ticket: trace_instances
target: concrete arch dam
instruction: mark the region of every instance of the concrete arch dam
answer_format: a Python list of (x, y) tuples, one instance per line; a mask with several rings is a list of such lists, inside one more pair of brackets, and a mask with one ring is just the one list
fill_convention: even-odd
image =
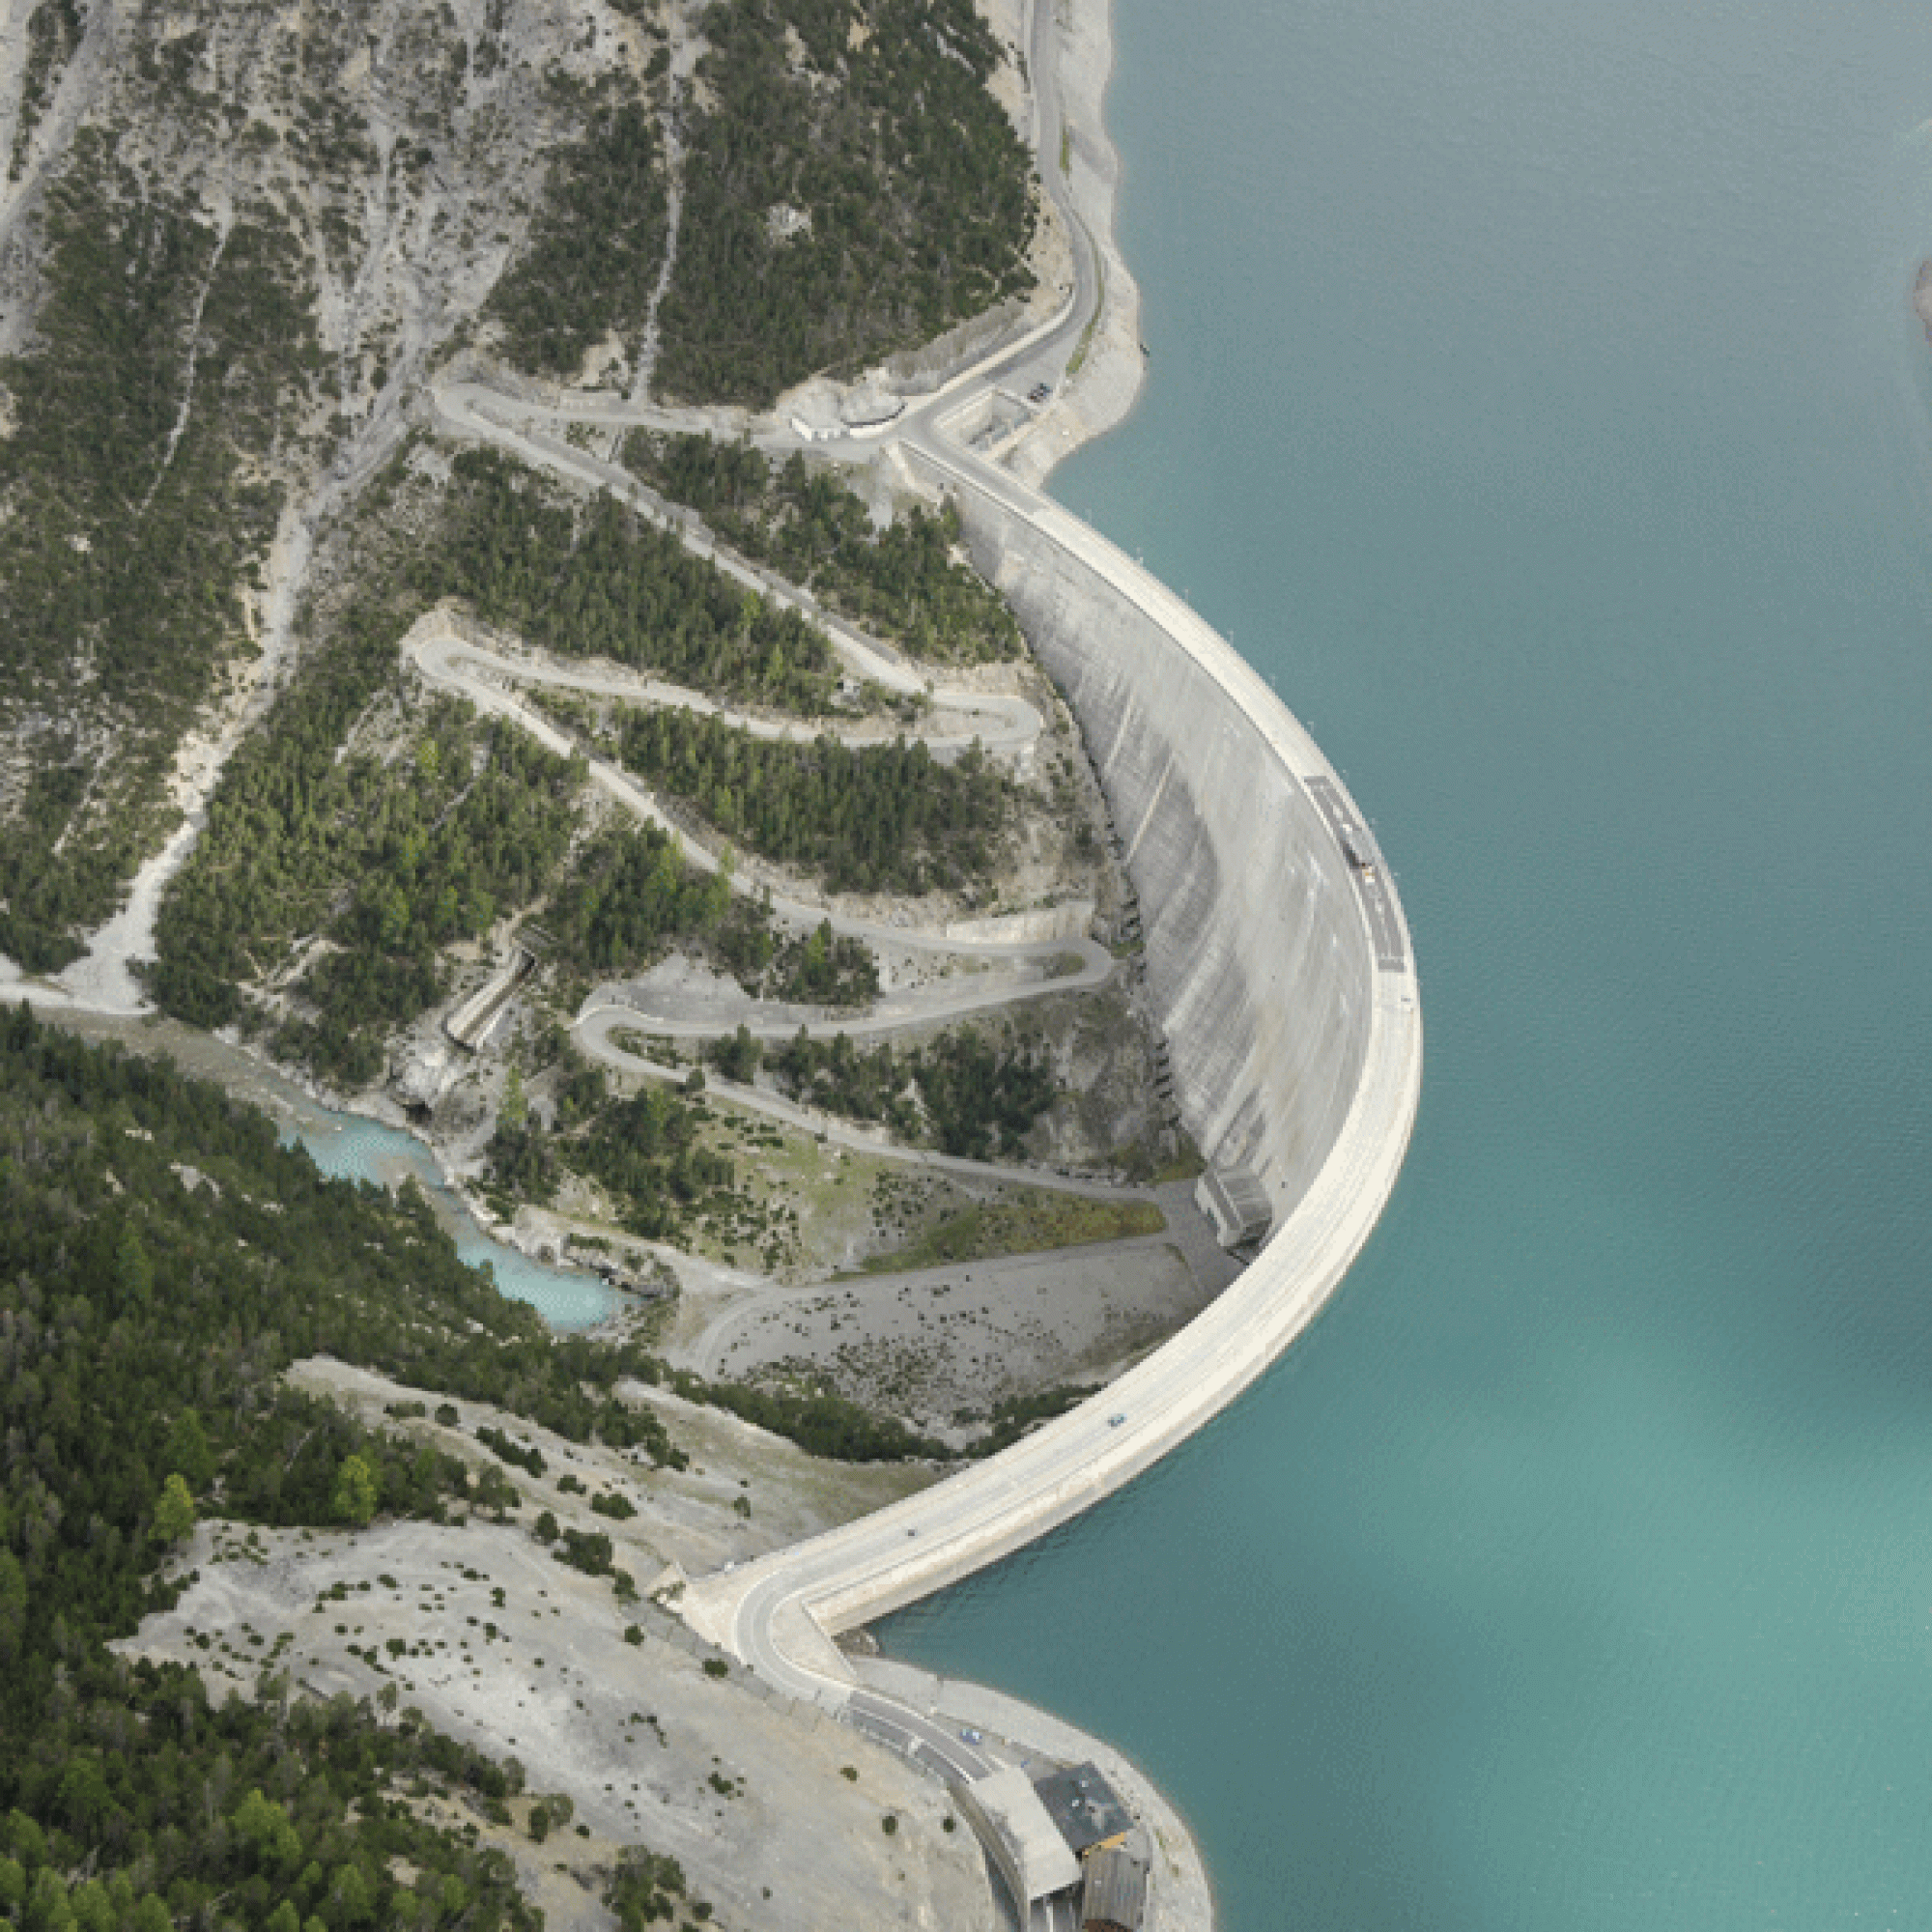
[[(1208, 1309), (1103, 1393), (998, 1456), (885, 1510), (752, 1564), (691, 1583), (681, 1607), (693, 1625), (791, 1695), (837, 1709), (868, 1701), (829, 1638), (952, 1584), (1068, 1520), (1149, 1467), (1247, 1388), (1315, 1318), (1372, 1231), (1399, 1175), (1420, 1098), (1422, 1028), (1406, 926), (1381, 860), (1339, 776), (1264, 681), (1185, 603), (1084, 524), (1009, 476), (927, 435), (900, 445), (916, 471), (953, 496), (978, 564), (1008, 597), (1081, 723), (1141, 904), (1149, 996), (1169, 1041), (1181, 1114), (1211, 1163), (1251, 1173), (1265, 1191), (1273, 1226), (1256, 1260)], [(936, 1729), (927, 1746), (951, 1761), (961, 1748)]]
[(1412, 1001), (1406, 933), (1383, 954), (1365, 893), (1392, 902), (1357, 813), (1346, 811), (1346, 839), (1330, 808), (1346, 795), (1319, 750), (1254, 670), (1180, 599), (1059, 507), (1037, 497), (1023, 507), (968, 481), (963, 466), (951, 477), (977, 562), (1012, 604), (1037, 652), (1077, 714), (1142, 910), (1146, 977), (1154, 1013), (1169, 1040), (1180, 1112), (1210, 1164), (1252, 1171), (1267, 1191), (1277, 1228), (1293, 1214), (1336, 1143), (1361, 1080), (1381, 972), (1398, 971)]

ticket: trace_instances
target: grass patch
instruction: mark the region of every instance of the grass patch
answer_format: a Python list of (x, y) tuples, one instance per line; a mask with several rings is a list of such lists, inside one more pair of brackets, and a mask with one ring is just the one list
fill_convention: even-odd
[(937, 1224), (902, 1250), (865, 1261), (857, 1271), (869, 1274), (896, 1272), (996, 1257), (1037, 1252), (1164, 1232), (1167, 1224), (1161, 1210), (1150, 1202), (1110, 1202), (1029, 1188), (1009, 1200), (975, 1206)]
[(1205, 1172), (1206, 1162), (1193, 1141), (1183, 1134), (1181, 1147), (1175, 1156), (1156, 1171), (1155, 1178), (1158, 1184), (1196, 1179)]
[(1069, 381), (1079, 374), (1087, 358), (1094, 334), (1105, 310), (1107, 293), (1105, 261), (1095, 250), (1095, 258), (1098, 291), (1094, 309), (1083, 330), (1079, 342), (1066, 366), (1066, 376)]

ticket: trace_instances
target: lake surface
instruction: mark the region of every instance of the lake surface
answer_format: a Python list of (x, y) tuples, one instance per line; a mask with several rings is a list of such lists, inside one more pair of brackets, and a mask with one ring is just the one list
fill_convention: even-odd
[(1144, 286), (1152, 380), (1137, 418), (1057, 478), (1060, 496), (1192, 597), (1308, 721), (1376, 822), (1415, 928), (1430, 1049), (1420, 1129), (1395, 1205), (1337, 1303), (1281, 1369), (1177, 1459), (1044, 1547), (896, 1621), (893, 1649), (1038, 1699), (1125, 1747), (1199, 1830), (1231, 1932), (1908, 1928), (1932, 1914), (1932, 1201), (1927, 1170), (1932, 911), (1932, 356), (1906, 300), (1932, 236), (1932, 10), (1885, 0), (1633, 0), (1594, 10), (1544, 0), (1119, 0), (1111, 126), (1126, 160), (1123, 242)]

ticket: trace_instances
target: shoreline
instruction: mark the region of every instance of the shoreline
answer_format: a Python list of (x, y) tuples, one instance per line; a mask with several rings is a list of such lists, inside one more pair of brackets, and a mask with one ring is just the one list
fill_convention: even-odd
[[(1113, 0), (1074, 0), (1059, 30), (1064, 43), (1054, 69), (1072, 167), (1062, 177), (1069, 209), (1098, 257), (1102, 294), (1078, 372), (1002, 457), (1002, 466), (1040, 492), (1061, 464), (1130, 420), (1149, 378), (1140, 331), (1140, 290), (1120, 247), (1116, 220), (1122, 166), (1104, 116), (1116, 61)], [(1136, 1808), (1164, 1871), (1150, 1891), (1147, 1932), (1211, 1932), (1221, 1921), (1212, 1875), (1197, 1836), (1179, 1805), (1136, 1761), (1099, 1735), (989, 1684), (936, 1674), (883, 1652), (857, 1662), (861, 1680), (934, 1715), (1025, 1740), (1069, 1762), (1094, 1760)], [(1058, 158), (1036, 150), (1043, 188)], [(1057, 0), (1028, 0), (1029, 22), (1035, 10)]]
[(1153, 1850), (1156, 1884), (1150, 1889), (1150, 1914), (1142, 1932), (1212, 1932), (1219, 1916), (1210, 1877), (1192, 1830), (1177, 1805), (1134, 1760), (1105, 1739), (1022, 1698), (969, 1679), (946, 1677), (883, 1654), (853, 1659), (856, 1673), (865, 1685), (953, 1726), (968, 1726), (1036, 1747), (1056, 1761), (1073, 1764), (1091, 1760), (1133, 1807)]
[[(1255, 669), (1179, 597), (1031, 483), (1130, 413), (1146, 373), (1137, 331), (1138, 293), (1112, 234), (1119, 155), (1094, 124), (1111, 68), (1111, 10), (1099, 5), (1066, 24), (1073, 40), (1065, 91), (1082, 113), (1066, 214), (1106, 213), (1104, 242), (1082, 221), (1094, 257), (1094, 320), (1081, 333), (1058, 405), (1005, 439), (970, 402), (906, 425), (895, 455), (903, 471), (960, 499), (976, 563), (1055, 644), (1043, 661), (1099, 753), (1096, 767), (1130, 857), (1144, 846), (1154, 875), (1176, 890), (1146, 895), (1165, 1024), (1179, 1023), (1176, 1066), (1210, 1131), (1201, 1142), (1209, 1158), (1257, 1167), (1275, 1205), (1275, 1229), (1239, 1282), (1111, 1389), (978, 1467), (864, 1520), (736, 1572), (696, 1581), (679, 1605), (687, 1620), (790, 1697), (841, 1715), (869, 1699), (831, 1639), (960, 1582), (1133, 1480), (1216, 1415), (1276, 1361), (1328, 1304), (1381, 1215), (1404, 1163), (1420, 1098), (1422, 1028), (1407, 930), (1392, 882), (1338, 771)], [(957, 1758), (955, 1734), (895, 1698), (923, 1756)], [(1304, 888), (1280, 901), (1239, 895), (1259, 866)], [(1230, 753), (1264, 805), (1229, 810)], [(1017, 356), (981, 365), (983, 394), (1020, 364)], [(1185, 1843), (1212, 1923), (1212, 1889), (1189, 1833)]]
[[(1122, 167), (1105, 119), (1105, 102), (1116, 64), (1113, 0), (1075, 0), (1056, 29), (1062, 42), (1049, 82), (1056, 82), (1070, 166), (1061, 177), (1066, 207), (1055, 215), (1079, 223), (1099, 267), (1101, 300), (1086, 333), (1081, 367), (1002, 457), (1002, 465), (1041, 492), (1061, 464), (1130, 420), (1149, 376), (1140, 337), (1140, 290), (1119, 244), (1116, 218)], [(1134, 1805), (1154, 1848), (1162, 1881), (1150, 1889), (1147, 1932), (1211, 1932), (1221, 1921), (1210, 1870), (1196, 1834), (1178, 1805), (1138, 1763), (1098, 1735), (988, 1684), (940, 1676), (884, 1653), (858, 1665), (862, 1680), (935, 1715), (1025, 1740), (1070, 1762), (1092, 1759)], [(1043, 191), (1059, 158), (1037, 148), (1036, 158)], [(1041, 126), (1038, 78), (1029, 72), (1036, 130)], [(1028, 0), (1027, 25), (1041, 6), (1057, 9), (1055, 0)]]
[[(1076, 222), (1097, 258), (1102, 298), (1084, 339), (1084, 356), (1065, 387), (1003, 453), (1002, 464), (1031, 488), (1043, 491), (1052, 472), (1081, 449), (1125, 423), (1135, 410), (1148, 377), (1140, 331), (1140, 289), (1119, 243), (1117, 217), (1123, 165), (1105, 120), (1105, 105), (1116, 64), (1113, 0), (1073, 0), (1058, 29), (1062, 42), (1054, 71), (1070, 166), (1063, 175), (1054, 155), (1035, 154), (1044, 190), (1051, 171), (1062, 185), (1065, 207), (1055, 212)], [(1031, 0), (1031, 8), (1056, 7), (1056, 0)]]

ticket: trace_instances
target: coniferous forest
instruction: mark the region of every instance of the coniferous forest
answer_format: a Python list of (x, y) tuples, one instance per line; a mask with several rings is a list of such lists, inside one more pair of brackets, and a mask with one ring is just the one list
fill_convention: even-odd
[(169, 1068), (41, 1027), (21, 1009), (0, 1012), (0, 1904), (26, 1925), (156, 1928), (205, 1921), (263, 1928), (441, 1925), (535, 1927), (507, 1862), (420, 1824), (399, 1798), (405, 1778), (501, 1796), (503, 1767), (412, 1723), (385, 1725), (351, 1700), (295, 1705), (271, 1675), (264, 1700), (213, 1709), (195, 1673), (118, 1660), (103, 1646), (172, 1597), (161, 1563), (200, 1513), (263, 1524), (355, 1524), (373, 1511), (439, 1520), (499, 1504), (503, 1492), (433, 1449), (370, 1430), (279, 1380), (290, 1361), (324, 1350), (433, 1389), (497, 1404), (570, 1437), (637, 1446), (663, 1463), (680, 1456), (652, 1415), (611, 1395), (619, 1375), (660, 1372), (634, 1350), (552, 1338), (539, 1319), (459, 1261), (422, 1197), (328, 1180), (261, 1115)]
[[(124, 885), (167, 821), (160, 787), (177, 740), (244, 639), (241, 596), (275, 526), (280, 493), (259, 473), (277, 440), (288, 398), (311, 382), (317, 353), (300, 258), (281, 217), (266, 204), (243, 210), (224, 237), (186, 207), (155, 196), (90, 137), (43, 212), (47, 290), (30, 345), (0, 364), (13, 419), (0, 442), (0, 605), (7, 612), (6, 649), (0, 653), (0, 720), (31, 745), (32, 775), (0, 838), (0, 950), (30, 970), (59, 970), (81, 952), (77, 932), (108, 917)], [(203, 347), (191, 360), (180, 347), (191, 318)]]
[[(398, 464), (371, 492), (372, 520), (400, 505), (408, 532), (387, 541), (372, 526), (362, 579), (326, 620), (319, 649), (223, 773), (199, 839), (161, 900), (150, 988), (165, 1011), (203, 1027), (255, 1022), (244, 987), (280, 980), (302, 1012), (279, 1027), (276, 1051), (344, 1088), (381, 1076), (384, 1037), (446, 996), (443, 950), (543, 899), (563, 968), (588, 976), (641, 970), (677, 939), (701, 940), (749, 983), (776, 970), (775, 989), (799, 985), (800, 955), (779, 944), (759, 912), (683, 862), (665, 836), (649, 826), (616, 827), (578, 843), (586, 774), (506, 723), (476, 721), (467, 705), (446, 698), (420, 709), (402, 747), (347, 746), (373, 706), (404, 697), (397, 649), (412, 621), (438, 596), (458, 595), (482, 616), (560, 652), (599, 655), (743, 697), (816, 709), (832, 686), (826, 642), (795, 615), (744, 593), (671, 539), (610, 500), (573, 504), (493, 453), (460, 455), (447, 487), (433, 492)], [(298, 950), (302, 970), (282, 980)]]
[(360, 1422), (280, 1380), (291, 1361), (325, 1352), (434, 1391), (496, 1405), (577, 1442), (596, 1438), (681, 1468), (685, 1458), (653, 1415), (611, 1393), (626, 1375), (728, 1408), (818, 1453), (862, 1461), (947, 1454), (941, 1446), (823, 1391), (767, 1392), (669, 1372), (635, 1346), (558, 1337), (458, 1258), (423, 1197), (329, 1179), (263, 1115), (171, 1068), (42, 1026), (22, 1008), (0, 1010), (0, 1910), (24, 1926), (155, 1931), (205, 1921), (269, 1932), (355, 1932), (369, 1926), (536, 1928), (508, 1859), (423, 1823), (406, 1800), (434, 1789), (500, 1801), (519, 1771), (366, 1702), (300, 1700), (266, 1658), (258, 1698), (214, 1705), (195, 1671), (121, 1659), (105, 1646), (177, 1595), (166, 1561), (202, 1515), (262, 1525), (358, 1526), (376, 1513), (442, 1520), (519, 1508), (501, 1475)]
[[(430, 388), (479, 359), (567, 382), (598, 355), (627, 388), (657, 341), (655, 394), (759, 404), (814, 371), (846, 375), (1032, 289), (1032, 162), (989, 88), (1001, 52), (971, 0), (710, 0), (696, 85), (677, 75), (655, 6), (184, 1), (166, 8), (41, 0), (18, 10), (0, 388), (0, 955), (32, 975), (71, 966), (185, 812), (196, 835), (162, 888), (147, 959), (145, 897), (84, 988), (118, 987), (123, 965), (163, 1012), (239, 1035), (339, 1089), (381, 1081), (395, 1038), (524, 943), (544, 959), (524, 989), (541, 1049), (541, 1108), (473, 1081), (483, 1188), (494, 1205), (599, 1193), (629, 1234), (665, 1239), (721, 1206), (739, 1180), (701, 1088), (623, 1083), (577, 1059), (551, 1001), (686, 951), (766, 998), (848, 1008), (878, 993), (880, 962), (857, 940), (781, 929), (763, 905), (611, 804), (607, 772), (425, 685), (402, 645), (440, 599), (544, 652), (611, 661), (740, 708), (817, 722), (868, 703), (810, 621), (738, 583), (610, 494), (582, 494), (445, 435)], [(428, 1820), (447, 1798), (499, 1822), (522, 1768), (438, 1733), (395, 1698), (319, 1697), (245, 1625), (218, 1642), (261, 1676), (225, 1703), (191, 1666), (133, 1660), (116, 1645), (182, 1598), (210, 1522), (297, 1531), (518, 1519), (541, 1457), (526, 1430), (627, 1451), (670, 1485), (697, 1426), (637, 1383), (716, 1406), (827, 1458), (938, 1461), (960, 1453), (819, 1386), (711, 1384), (629, 1342), (559, 1334), (464, 1263), (424, 1192), (333, 1181), (267, 1116), (163, 1064), (76, 1038), (0, 1004), (0, 1924), (42, 1932), (538, 1931), (510, 1858)], [(736, 842), (847, 892), (980, 894), (1009, 853), (1019, 793), (977, 750), (944, 764), (917, 744), (773, 743), (700, 715), (626, 715), (620, 757)], [(884, 526), (831, 474), (687, 440), (635, 439), (632, 460), (752, 556), (922, 660), (980, 664), (1024, 650), (1012, 615), (965, 561), (953, 513), (915, 507)], [(971, 1032), (902, 1055), (781, 1047), (780, 1079), (828, 1104), (900, 1113), (917, 1138), (968, 1152), (1009, 1154), (1052, 1094), (1040, 1056)], [(623, 1927), (708, 1920), (675, 1862), (635, 1844), (614, 1855), (605, 1901)], [(322, 1354), (421, 1390), (372, 1423), (291, 1381), (294, 1364)], [(559, 1527), (546, 1512), (529, 1528), (551, 1557), (634, 1592), (614, 1525)], [(491, 1405), (523, 1425), (478, 1431), (480, 1456), (417, 1423), (440, 1397)], [(672, 145), (684, 149), (677, 255), (668, 260)], [(975, 1454), (1020, 1426), (1003, 1409)]]
[(968, 0), (716, 0), (703, 16), (707, 51), (698, 68), (707, 102), (694, 118), (676, 268), (663, 311), (659, 386), (670, 397), (764, 405), (783, 388), (821, 369), (849, 374), (883, 355), (930, 340), (954, 323), (1034, 286), (1025, 258), (1034, 227), (1031, 158), (985, 84), (998, 60), (993, 39)]
[(834, 892), (888, 892), (912, 896), (984, 883), (1000, 859), (1013, 815), (1014, 787), (975, 746), (951, 764), (939, 762), (920, 740), (853, 748), (828, 735), (809, 744), (759, 737), (714, 716), (684, 711), (626, 709), (619, 711), (613, 734), (619, 761), (650, 783), (688, 801), (724, 834), (760, 855), (809, 870)]
[(413, 578), (425, 605), (446, 595), (463, 599), (487, 622), (505, 626), (533, 645), (573, 657), (602, 657), (717, 696), (811, 714), (825, 710), (833, 694), (833, 661), (827, 641), (796, 613), (745, 592), (673, 537), (606, 495), (586, 505), (566, 497), (494, 451), (466, 451), (454, 460), (441, 541), (424, 546)]
[[(761, 1056), (785, 1093), (809, 1104), (860, 1121), (884, 1122), (908, 1142), (931, 1144), (947, 1153), (989, 1160), (1020, 1156), (1024, 1138), (1062, 1093), (1048, 1058), (1037, 1043), (985, 1033), (971, 1025), (945, 1032), (926, 1045), (900, 1049), (889, 1044), (860, 1048), (843, 1033), (814, 1037), (802, 1027), (795, 1037)], [(748, 1037), (718, 1042), (711, 1057), (723, 1071), (734, 1065), (743, 1079), (757, 1063), (755, 1043)]]
[(863, 500), (832, 472), (810, 469), (797, 452), (776, 465), (753, 447), (693, 435), (667, 435), (639, 430), (625, 440), (626, 464), (668, 497), (696, 509), (728, 542), (817, 594), (825, 603), (926, 662), (975, 662), (1014, 657), (1024, 648), (1017, 622), (995, 591), (954, 554), (961, 535), (957, 514), (950, 503), (937, 512), (912, 504), (882, 528), (876, 527)]
[(630, 99), (595, 112), (582, 137), (552, 156), (542, 207), (526, 251), (497, 283), (489, 307), (505, 325), (504, 352), (520, 368), (566, 378), (575, 376), (585, 353), (613, 329), (635, 329), (644, 314), (666, 245), (667, 197), (655, 127), (645, 103)]

